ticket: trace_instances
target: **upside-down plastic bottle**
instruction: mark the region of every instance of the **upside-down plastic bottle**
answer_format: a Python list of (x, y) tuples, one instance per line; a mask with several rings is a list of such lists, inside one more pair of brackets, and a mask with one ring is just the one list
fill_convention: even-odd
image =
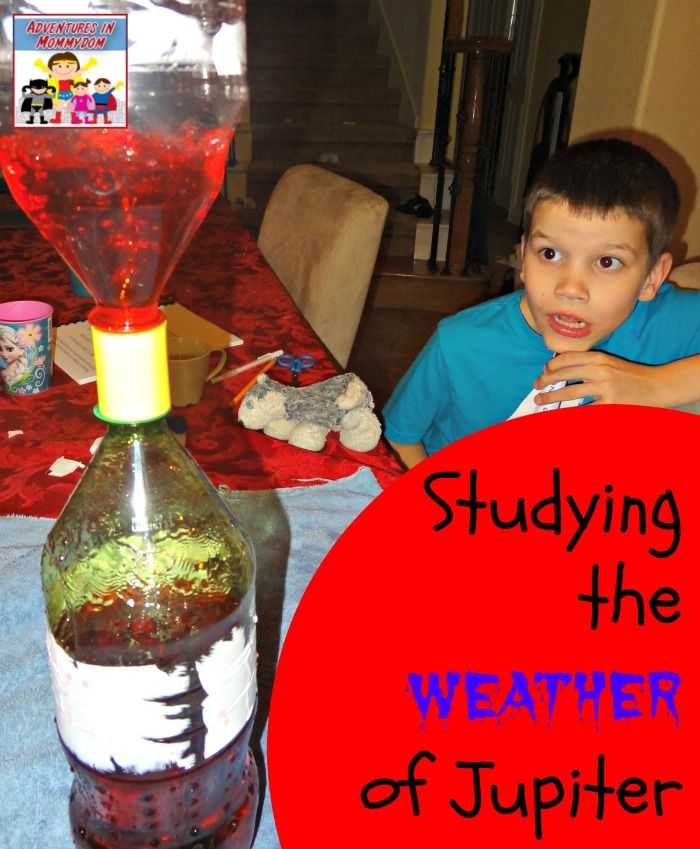
[(0, 160), (5, 178), (17, 202), (91, 291), (97, 303), (90, 315), (97, 368), (98, 416), (108, 423), (107, 434), (48, 537), (42, 557), (42, 578), (47, 610), (47, 640), (58, 732), (74, 774), (69, 813), (76, 846), (106, 849), (247, 849), (252, 840), (258, 795), (257, 772), (248, 748), (257, 697), (253, 552), (240, 528), (188, 453), (177, 442), (164, 422), (169, 409), (165, 319), (157, 305), (161, 288), (220, 188), (234, 123), (245, 95), (243, 2), (132, 0), (127, 4), (65, 1), (61, 15), (128, 17), (128, 122), (116, 128), (96, 123), (50, 127), (18, 125), (17, 98), (8, 88), (12, 56), (9, 36), (43, 11), (55, 15), (56, 4), (47, 0), (0, 0)]

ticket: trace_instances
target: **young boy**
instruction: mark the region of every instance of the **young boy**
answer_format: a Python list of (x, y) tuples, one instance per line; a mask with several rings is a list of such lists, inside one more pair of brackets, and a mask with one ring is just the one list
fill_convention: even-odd
[(524, 413), (581, 403), (620, 403), (672, 407), (700, 399), (700, 310), (700, 293), (665, 284), (673, 259), (666, 249), (679, 211), (678, 187), (666, 169), (644, 149), (619, 139), (601, 139), (574, 145), (557, 152), (542, 168), (526, 197), (521, 274), (524, 289), (445, 318), (396, 388), (384, 410), (385, 434), (407, 467), (467, 434)]

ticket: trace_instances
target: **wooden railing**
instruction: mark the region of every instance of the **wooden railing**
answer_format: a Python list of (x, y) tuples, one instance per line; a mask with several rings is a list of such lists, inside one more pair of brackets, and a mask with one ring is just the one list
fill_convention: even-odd
[(464, 56), (456, 118), (456, 135), (453, 160), (454, 176), (450, 189), (451, 197), (446, 257), (441, 269), (443, 274), (468, 276), (478, 273), (486, 261), (486, 215), (495, 165), (508, 61), (513, 45), (511, 41), (495, 38), (471, 38), (462, 36), (463, 0), (448, 0), (446, 13), (442, 55), (439, 78), (432, 165), (437, 173), (431, 252), (428, 264), (429, 270), (438, 271), (438, 248), (446, 172), (448, 165), (449, 126), (452, 112), (456, 58), (460, 54)]

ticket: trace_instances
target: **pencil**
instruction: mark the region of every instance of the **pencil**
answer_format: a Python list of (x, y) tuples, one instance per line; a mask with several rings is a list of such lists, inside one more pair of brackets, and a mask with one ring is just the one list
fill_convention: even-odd
[(253, 378), (234, 396), (233, 403), (234, 405), (239, 402), (246, 393), (254, 386), (257, 381), (258, 377), (266, 372), (276, 364), (276, 360), (268, 361)]
[(217, 383), (262, 364), (270, 360), (274, 360), (283, 355), (284, 351), (280, 349), (276, 351), (264, 354), (254, 360), (220, 374), (212, 379), (210, 383)]

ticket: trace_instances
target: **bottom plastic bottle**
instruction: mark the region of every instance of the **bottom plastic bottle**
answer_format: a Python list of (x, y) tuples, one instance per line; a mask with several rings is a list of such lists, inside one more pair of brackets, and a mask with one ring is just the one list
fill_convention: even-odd
[(249, 750), (249, 740), (254, 716), (228, 747), (196, 768), (186, 771), (175, 769), (151, 776), (115, 776), (93, 771), (80, 762), (63, 746), (74, 773), (74, 780), (70, 798), (70, 817), (74, 843), (80, 849), (144, 849), (150, 847), (168, 849), (247, 849), (252, 842), (258, 803), (258, 775), (255, 762)]
[[(255, 556), (250, 542), (189, 453), (175, 439), (164, 421), (171, 401), (167, 389), (166, 328), (161, 319), (150, 329), (125, 333), (93, 329), (98, 376), (99, 415), (110, 425), (95, 455), (47, 537), (42, 557), (42, 577), (47, 617), (47, 643), (58, 733), (74, 773), (69, 810), (75, 842), (82, 849), (248, 849), (252, 839), (258, 798), (257, 772), (248, 747), (257, 701), (256, 665)], [(139, 370), (124, 368), (130, 357), (139, 359)]]

